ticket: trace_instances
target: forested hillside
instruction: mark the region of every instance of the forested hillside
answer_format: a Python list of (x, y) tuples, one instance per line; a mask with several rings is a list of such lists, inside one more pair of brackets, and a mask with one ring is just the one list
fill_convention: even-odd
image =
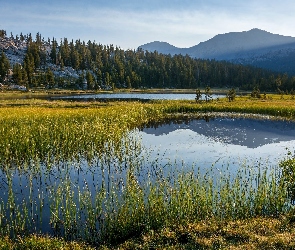
[(195, 59), (188, 56), (178, 55), (166, 55), (156, 52), (148, 52), (141, 49), (135, 50), (125, 50), (113, 45), (104, 45), (90, 41), (86, 42), (78, 40), (74, 41), (65, 38), (58, 41), (54, 38), (45, 40), (38, 32), (34, 40), (31, 34), (7, 37), (6, 32), (2, 30), (0, 34), (0, 82), (9, 85), (15, 84), (24, 86), (28, 89), (37, 87), (77, 89), (105, 89), (128, 88), (188, 88), (192, 89), (206, 86), (213, 87), (233, 87), (248, 90), (258, 87), (261, 91), (292, 90), (295, 85), (295, 77), (290, 77), (286, 74), (280, 74), (258, 68), (240, 65), (222, 61)]

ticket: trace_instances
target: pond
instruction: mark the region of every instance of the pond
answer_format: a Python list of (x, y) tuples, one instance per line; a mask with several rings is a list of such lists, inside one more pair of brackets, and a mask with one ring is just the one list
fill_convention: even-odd
[[(141, 93), (108, 93), (106, 94), (93, 94), (73, 95), (63, 96), (53, 97), (50, 99), (63, 99), (75, 101), (96, 100), (98, 101), (105, 100), (105, 101), (110, 100), (140, 100), (142, 101), (147, 100), (145, 101), (152, 100), (195, 100), (196, 96), (195, 94), (175, 93)], [(225, 95), (215, 95), (215, 94), (211, 96), (212, 98), (213, 99), (225, 97)], [(205, 95), (203, 94), (201, 98), (201, 99), (205, 100)]]
[[(79, 237), (87, 237), (83, 234), (96, 230), (100, 230), (102, 221), (106, 221), (124, 199), (121, 195), (127, 188), (127, 179), (135, 178), (143, 191), (148, 181), (153, 182), (157, 179), (174, 174), (191, 171), (198, 172), (202, 175), (211, 174), (215, 180), (219, 176), (235, 175), (241, 167), (254, 172), (266, 168), (270, 171), (277, 171), (278, 163), (289, 153), (295, 151), (295, 122), (275, 121), (266, 116), (255, 119), (247, 117), (234, 117), (230, 115), (218, 116), (214, 115), (196, 119), (185, 118), (160, 124), (150, 124), (143, 128), (133, 129), (124, 140), (126, 147), (122, 147), (121, 152), (115, 152), (112, 145), (106, 145), (105, 154), (97, 159), (65, 162), (56, 162), (51, 166), (33, 161), (21, 169), (5, 168), (0, 170), (0, 230), (5, 233), (15, 230), (15, 234), (22, 228), (13, 228), (8, 225), (21, 225), (31, 232), (44, 233), (72, 237), (79, 231)], [(103, 199), (108, 201), (103, 203)]]
[(279, 162), (287, 156), (288, 152), (295, 153), (295, 123), (293, 122), (271, 120), (267, 117), (262, 117), (256, 119), (241, 117), (208, 117), (203, 119), (181, 120), (144, 128), (138, 132), (142, 139), (142, 143), (152, 154), (153, 159), (160, 157), (163, 165), (173, 161), (177, 166), (186, 167), (190, 169), (193, 165), (206, 171), (212, 167), (223, 171), (227, 170), (233, 174), (236, 170), (242, 166), (255, 169), (263, 167), (277, 167)]
[[(195, 100), (196, 95), (191, 93), (111, 93), (89, 94), (58, 94), (48, 93), (48, 95), (38, 95), (37, 93), (33, 94), (29, 93), (24, 93), (21, 95), (12, 96), (8, 97), (4, 96), (0, 96), (0, 100), (26, 99), (35, 99), (56, 100), (79, 101), (100, 101), (104, 102), (109, 101), (140, 101), (144, 102), (152, 100)], [(216, 94), (212, 94), (211, 99), (223, 98), (226, 95)], [(200, 100), (205, 100), (205, 96), (203, 93)]]

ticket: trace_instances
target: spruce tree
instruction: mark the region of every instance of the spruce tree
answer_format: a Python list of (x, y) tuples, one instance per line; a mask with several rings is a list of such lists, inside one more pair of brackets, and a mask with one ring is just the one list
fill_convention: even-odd
[(57, 62), (57, 55), (56, 42), (54, 38), (53, 39), (51, 49), (50, 56), (52, 63), (56, 64)]
[(94, 79), (92, 74), (88, 71), (86, 73), (86, 79), (88, 87), (88, 89), (94, 89), (95, 85)]
[(10, 65), (9, 61), (6, 56), (4, 52), (2, 51), (0, 59), (0, 81), (2, 82), (4, 81), (6, 76), (8, 75), (8, 71), (10, 67)]
[(34, 71), (35, 69), (34, 57), (33, 56), (31, 53), (27, 53), (24, 59), (24, 68), (26, 72), (27, 78), (28, 80), (26, 85), (27, 91), (29, 88), (32, 84)]
[(19, 85), (23, 84), (22, 83), (22, 78), (23, 80), (22, 73), (22, 69), (20, 64), (16, 63), (13, 67), (13, 73), (12, 77), (14, 82), (15, 83)]
[(48, 68), (45, 75), (47, 86), (49, 88), (53, 88), (55, 84), (55, 81), (53, 72)]
[(5, 38), (6, 36), (6, 31), (4, 30), (0, 30), (0, 38)]

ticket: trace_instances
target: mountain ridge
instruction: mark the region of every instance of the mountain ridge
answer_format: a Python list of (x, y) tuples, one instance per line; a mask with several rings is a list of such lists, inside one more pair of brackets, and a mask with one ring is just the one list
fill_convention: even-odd
[[(256, 66), (278, 71), (286, 72), (291, 75), (295, 75), (295, 65), (290, 67), (280, 67), (277, 62), (282, 60), (284, 64), (293, 63), (292, 57), (295, 61), (295, 37), (288, 36), (284, 36), (277, 34), (273, 34), (269, 32), (255, 28), (248, 31), (226, 33), (217, 35), (208, 40), (187, 48), (179, 48), (165, 42), (160, 42), (158, 41), (149, 43), (139, 46), (139, 48), (152, 52), (156, 50), (160, 53), (173, 55), (177, 54), (188, 55), (193, 58), (208, 59), (223, 60), (231, 62)], [(291, 62), (290, 59), (290, 54), (291, 56)]]
[[(170, 44), (171, 43), (159, 41), (155, 41), (153, 42), (147, 43), (143, 45), (142, 45), (138, 48), (144, 47), (148, 47), (149, 49), (147, 50), (152, 52), (159, 49), (160, 48), (162, 54), (172, 54), (171, 52), (172, 50), (174, 54), (177, 54), (177, 51), (180, 50), (184, 49), (185, 48), (180, 48)], [(154, 47), (154, 51), (153, 49)]]

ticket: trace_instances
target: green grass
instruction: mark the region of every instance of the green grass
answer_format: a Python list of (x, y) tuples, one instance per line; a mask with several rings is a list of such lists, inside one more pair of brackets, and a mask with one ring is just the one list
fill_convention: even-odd
[[(39, 243), (48, 244), (48, 249), (53, 249), (57, 246), (71, 247), (71, 241), (86, 242), (100, 248), (146, 249), (150, 246), (155, 248), (192, 249), (198, 245), (200, 249), (236, 247), (240, 245), (251, 248), (290, 247), (294, 246), (294, 241), (287, 238), (295, 235), (292, 221), (294, 210), (286, 204), (289, 198), (288, 187), (277, 173), (266, 174), (267, 169), (260, 172), (259, 185), (250, 189), (246, 184), (257, 182), (258, 174), (238, 175), (232, 182), (226, 175), (217, 180), (216, 184), (209, 173), (205, 176), (188, 172), (176, 171), (172, 163), (169, 171), (164, 176), (161, 164), (155, 164), (146, 174), (144, 181), (140, 181), (138, 174), (142, 163), (138, 156), (141, 150), (138, 140), (126, 137), (133, 128), (142, 126), (150, 122), (159, 122), (184, 116), (197, 116), (210, 115), (215, 112), (241, 113), (251, 115), (259, 114), (268, 115), (272, 119), (294, 119), (294, 100), (270, 97), (264, 100), (241, 97), (230, 103), (223, 99), (210, 102), (197, 103), (189, 101), (156, 101), (151, 103), (125, 102), (102, 104), (98, 102), (78, 103), (59, 101), (52, 102), (41, 100), (23, 100), (3, 101), (0, 110), (0, 161), (2, 174), (7, 182), (9, 195), (8, 201), (0, 200), (0, 228), (2, 236), (8, 236), (0, 241), (4, 249), (22, 249), (21, 244), (31, 244), (32, 249), (38, 249)], [(58, 168), (57, 181), (48, 187), (49, 192), (51, 225), (56, 229), (60, 228), (64, 239), (29, 236), (28, 226), (35, 225), (30, 219), (38, 217), (41, 222), (43, 203), (32, 205), (37, 201), (33, 191), (38, 180), (49, 178), (54, 170)], [(85, 183), (82, 189), (72, 180), (69, 173), (73, 167), (70, 163), (80, 164), (79, 159), (87, 159), (90, 169), (101, 168), (99, 173), (109, 179), (98, 183)], [(29, 200), (18, 204), (12, 185), (12, 177), (16, 174), (16, 170), (28, 178), (28, 187), (31, 191)], [(256, 219), (262, 223), (279, 225), (268, 235), (257, 236), (249, 229)], [(95, 192), (91, 193), (90, 185), (96, 185)], [(277, 218), (284, 218), (285, 228)], [(76, 247), (87, 247), (83, 242)], [(114, 177), (112, 173), (117, 173), (121, 178)], [(66, 160), (70, 164), (61, 164)], [(39, 195), (48, 195), (42, 191)], [(245, 170), (241, 165), (241, 172)]]

